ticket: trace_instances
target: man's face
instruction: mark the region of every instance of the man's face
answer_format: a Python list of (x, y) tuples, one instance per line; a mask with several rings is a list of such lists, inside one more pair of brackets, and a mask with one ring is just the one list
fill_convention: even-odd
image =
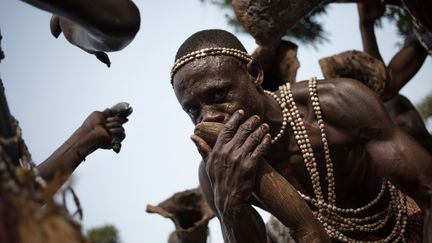
[(245, 111), (246, 117), (257, 114), (256, 102), (258, 93), (256, 85), (254, 85), (254, 77), (248, 73), (246, 64), (242, 65), (240, 61), (231, 57), (223, 56), (210, 56), (189, 62), (177, 71), (174, 77), (174, 91), (183, 109), (191, 118), (194, 124), (202, 122), (216, 122), (225, 123), (236, 110), (241, 109)]

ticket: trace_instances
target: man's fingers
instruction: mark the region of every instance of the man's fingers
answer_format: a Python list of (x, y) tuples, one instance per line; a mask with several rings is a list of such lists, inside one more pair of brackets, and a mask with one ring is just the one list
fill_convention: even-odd
[(121, 127), (121, 123), (115, 122), (110, 122), (112, 123), (108, 123), (105, 125), (106, 129), (110, 129), (117, 128)]
[(244, 111), (242, 110), (237, 110), (224, 125), (224, 126), (218, 137), (215, 147), (220, 143), (224, 144), (231, 140), (238, 128), (244, 116)]
[(115, 127), (117, 128), (112, 128), (108, 129), (108, 130), (111, 135), (120, 136), (124, 136), (125, 132), (124, 128), (122, 127)]
[(270, 147), (271, 143), (271, 138), (270, 134), (267, 133), (264, 137), (261, 142), (255, 149), (252, 153), (251, 156), (252, 161), (257, 161), (265, 156), (267, 152)]
[(127, 118), (123, 118), (119, 117), (119, 121), (122, 125), (123, 124), (129, 121), (129, 119)]
[(242, 146), (242, 149), (244, 149), (244, 151), (248, 151), (253, 152), (257, 146), (261, 143), (264, 137), (267, 133), (269, 130), (269, 126), (266, 124), (262, 124), (257, 128), (248, 136), (246, 140)]
[(108, 118), (108, 117), (112, 117), (114, 115), (112, 110), (108, 108), (107, 108), (101, 113), (105, 114), (103, 115)]
[(201, 138), (198, 136), (193, 134), (192, 136), (191, 134), (191, 139), (195, 144), (204, 161), (205, 162), (212, 150), (210, 146)]
[(127, 118), (123, 118), (115, 116), (111, 117), (107, 117), (105, 120), (106, 126), (108, 128), (109, 126), (114, 127), (116, 126), (120, 126), (128, 121), (128, 119)]
[[(233, 142), (239, 146), (242, 146), (245, 141), (256, 129), (259, 125), (260, 119), (259, 117), (255, 115), (247, 119), (244, 123), (240, 125), (233, 138), (232, 139)], [(265, 133), (261, 135), (264, 136)], [(260, 138), (258, 144), (261, 140)]]

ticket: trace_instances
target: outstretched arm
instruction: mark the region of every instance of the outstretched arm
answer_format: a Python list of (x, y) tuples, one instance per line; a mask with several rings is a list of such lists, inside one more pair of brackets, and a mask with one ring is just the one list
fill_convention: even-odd
[[(51, 156), (38, 166), (39, 174), (48, 182), (58, 176), (61, 180), (66, 181), (79, 164), (84, 160), (86, 156), (90, 154), (99, 148), (106, 149), (110, 149), (112, 146), (112, 137), (114, 136), (122, 140), (125, 138), (124, 128), (121, 125), (128, 120), (114, 115), (110, 109), (107, 109), (103, 112), (98, 112), (96, 111), (89, 115), (82, 125), (73, 133), (71, 137), (56, 150)], [(60, 187), (63, 183), (59, 183)]]
[(374, 1), (369, 3), (358, 3), (357, 7), (359, 15), (359, 21), (361, 36), (362, 37), (363, 51), (376, 58), (379, 60), (383, 61), (378, 46), (374, 30), (374, 25), (375, 21), (383, 15), (385, 8), (385, 4), (381, 1)]
[(140, 16), (139, 11), (135, 4), (129, 0), (60, 0), (56, 1), (42, 0), (22, 0), (25, 2), (59, 16), (51, 25), (53, 33), (58, 36), (62, 30), (66, 37), (72, 44), (76, 45), (86, 51), (92, 53), (108, 51), (116, 51), (120, 50), (126, 46), (132, 41), (139, 29), (140, 25)]
[[(395, 55), (386, 67), (387, 75), (387, 80), (385, 89), (383, 94), (381, 95), (383, 100), (388, 100), (396, 95), (403, 86), (416, 74), (423, 64), (427, 55), (426, 50), (415, 40), (411, 40)], [(380, 53), (379, 50), (374, 30), (374, 22), (381, 17), (385, 9), (385, 5), (383, 1), (375, 1), (377, 2), (365, 3), (357, 3), (358, 8), (360, 29), (362, 39), (363, 51), (384, 62)]]

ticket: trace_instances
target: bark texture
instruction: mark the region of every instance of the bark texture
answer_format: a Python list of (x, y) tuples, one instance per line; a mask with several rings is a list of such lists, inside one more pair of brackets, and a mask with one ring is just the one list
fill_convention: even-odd
[(175, 231), (170, 234), (168, 242), (171, 243), (204, 243), (207, 241), (208, 231), (208, 222), (215, 216), (214, 214), (204, 199), (201, 189), (198, 186), (198, 188), (177, 193), (166, 200), (158, 204), (157, 206), (147, 205), (147, 212), (160, 214), (163, 217), (171, 219), (175, 226)]
[(352, 50), (354, 51), (348, 51), (335, 55), (323, 58), (319, 60), (319, 63), (325, 79), (344, 77), (359, 80), (379, 95), (383, 93), (387, 79), (386, 69), (384, 63), (364, 52)]
[[(83, 243), (88, 241), (83, 237), (79, 224), (75, 222), (63, 208), (55, 203), (52, 198), (52, 188), (56, 188), (58, 181), (54, 179), (49, 185), (45, 185), (43, 180), (37, 175), (37, 171), (25, 144), (21, 136), (21, 130), (16, 120), (11, 116), (4, 91), (3, 84), (0, 79), (0, 242), (15, 243), (56, 243), (60, 242), (69, 243)], [(0, 47), (0, 61), (5, 57)]]
[(262, 46), (273, 47), (277, 45), (282, 37), (286, 34), (287, 30), (295, 24), (302, 18), (311, 12), (315, 8), (324, 2), (323, 0), (292, 0), (288, 1), (276, 0), (233, 0), (232, 3), (237, 18), (246, 31), (254, 37), (257, 43)]

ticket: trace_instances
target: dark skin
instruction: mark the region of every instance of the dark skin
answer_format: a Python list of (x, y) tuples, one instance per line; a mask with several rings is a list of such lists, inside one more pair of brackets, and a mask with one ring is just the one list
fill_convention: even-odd
[[(404, 46), (391, 60), (387, 66), (387, 73), (388, 78), (386, 83), (386, 87), (382, 96), (383, 100), (388, 100), (394, 97), (399, 91), (418, 71), (422, 66), (427, 56), (427, 53), (421, 45), (421, 44), (416, 41), (411, 41)], [(373, 1), (369, 3), (357, 3), (358, 8), (360, 29), (362, 38), (363, 48), (365, 52), (384, 62), (380, 54), (374, 31), (374, 22), (383, 15), (385, 8), (385, 3), (382, 1)]]
[[(275, 136), (280, 129), (282, 118), (280, 107), (273, 99), (264, 93), (260, 85), (263, 79), (263, 71), (255, 61), (242, 65), (233, 57), (217, 56), (198, 59), (183, 66), (174, 76), (174, 89), (179, 102), (195, 124), (206, 121), (225, 123), (225, 128), (220, 134), (213, 151), (203, 139), (193, 135), (192, 138), (204, 159), (200, 166), (199, 173), (200, 183), (207, 200), (219, 219), (226, 242), (265, 242), (268, 238), (261, 218), (251, 206), (253, 199), (251, 195), (255, 184), (258, 157), (264, 159), (299, 190), (313, 196), (312, 186), (298, 147), (289, 129), (277, 144), (270, 146), (268, 134)], [(425, 216), (424, 242), (432, 242), (432, 159), (428, 153), (393, 123), (381, 103), (372, 91), (359, 82), (347, 78), (318, 81), (318, 91), (334, 168), (338, 206), (345, 208), (354, 208), (363, 206), (375, 197), (381, 186), (381, 176), (387, 179), (417, 202)], [(308, 133), (319, 164), (324, 165), (322, 146), (319, 129), (311, 107), (307, 83), (300, 82), (292, 85), (293, 94)], [(381, 232), (359, 236), (363, 240), (381, 237), (388, 232), (388, 228)], [(386, 197), (375, 210), (379, 210), (388, 202)], [(324, 168), (319, 166), (320, 175), (324, 175)], [(326, 194), (326, 183), (322, 183), (324, 194)], [(357, 156), (365, 153), (369, 156)]]
[[(90, 114), (80, 127), (74, 132), (68, 140), (64, 143), (47, 159), (37, 167), (42, 178), (44, 178), (48, 183), (57, 176), (60, 176), (62, 182), (66, 181), (76, 168), (80, 165), (84, 158), (98, 149), (111, 149), (112, 136), (117, 136), (121, 142), (125, 137), (125, 132), (122, 125), (127, 122), (127, 118), (121, 118), (114, 115), (110, 109), (106, 109), (105, 111), (101, 112), (96, 111)], [(64, 183), (58, 183), (59, 187)]]
[[(384, 104), (392, 119), (401, 129), (410, 135), (420, 143), (427, 150), (431, 153), (432, 149), (432, 137), (427, 130), (423, 121), (418, 112), (408, 99), (398, 94), (400, 90), (418, 71), (424, 63), (427, 53), (421, 45), (416, 41), (410, 41), (393, 57), (387, 67), (388, 77), (385, 90), (382, 98), (387, 101)], [(382, 61), (374, 31), (374, 22), (381, 17), (384, 11), (385, 7), (384, 3), (378, 3), (362, 4), (358, 3), (358, 8), (363, 47), (365, 52)]]
[[(73, 44), (90, 53), (100, 54), (104, 51), (119, 51), (132, 41), (139, 29), (140, 23), (140, 14), (134, 3), (128, 0), (63, 0), (59, 1), (37, 0), (23, 0), (27, 3), (55, 14), (51, 22), (51, 31), (57, 38), (62, 31), (66, 38)], [(84, 159), (88, 155), (98, 149), (111, 149), (114, 136), (120, 143), (125, 137), (123, 125), (128, 119), (116, 116), (109, 108), (102, 112), (96, 111), (89, 115), (82, 125), (72, 134), (70, 138), (55, 151), (51, 156), (38, 166), (39, 173), (48, 183), (58, 175), (64, 183)], [(61, 182), (56, 185), (61, 186)]]

